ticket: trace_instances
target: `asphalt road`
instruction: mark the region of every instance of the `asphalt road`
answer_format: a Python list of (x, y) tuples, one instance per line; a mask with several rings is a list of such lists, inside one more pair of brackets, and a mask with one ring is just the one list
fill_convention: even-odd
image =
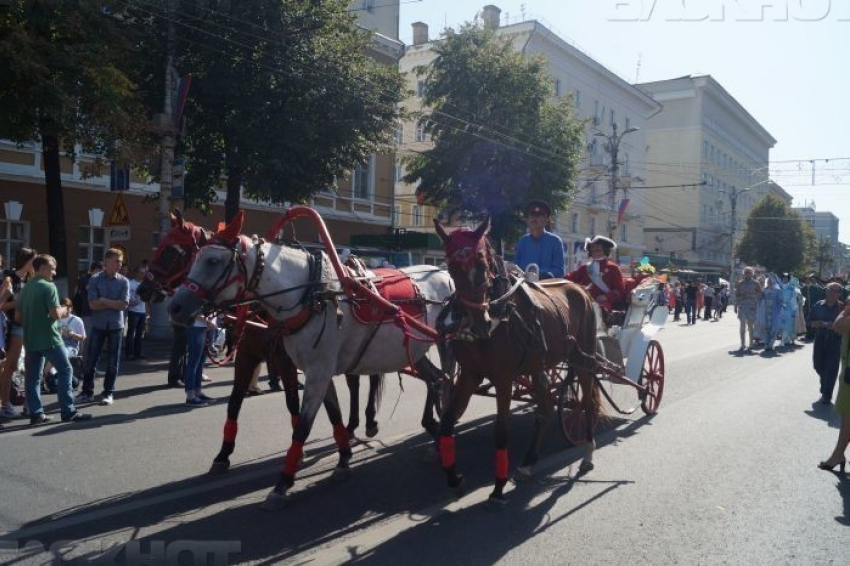
[[(182, 406), (182, 391), (164, 389), (163, 363), (150, 363), (120, 377), (114, 406), (90, 408), (97, 418), (88, 423), (31, 428), (18, 424), (0, 432), (0, 564), (46, 563), (59, 558), (74, 563), (196, 563), (383, 564), (850, 564), (850, 481), (815, 468), (829, 453), (837, 435), (837, 419), (828, 408), (812, 404), (819, 396), (809, 345), (772, 357), (735, 355), (738, 322), (730, 317), (718, 323), (699, 322), (694, 328), (671, 323), (658, 335), (666, 355), (666, 389), (658, 416), (612, 417), (600, 426), (594, 472), (576, 478), (581, 449), (566, 446), (556, 425), (550, 429), (540, 464), (532, 481), (509, 487), (507, 507), (495, 511), (485, 503), (492, 483), (494, 400), (476, 397), (458, 430), (458, 464), (469, 482), (469, 492), (457, 500), (449, 490), (419, 423), (424, 388), (414, 380), (388, 376), (378, 438), (356, 445), (352, 478), (339, 484), (329, 477), (336, 460), (328, 419), (321, 413), (306, 451), (304, 464), (287, 508), (272, 514), (258, 507), (276, 479), (291, 432), (282, 393), (245, 400), (231, 472), (214, 478), (205, 474), (220, 444), (231, 369), (212, 369), (209, 393), (223, 402), (193, 411)], [(512, 469), (526, 448), (534, 421), (528, 407), (515, 403), (511, 429)], [(629, 399), (628, 391), (619, 391), (616, 399)]]

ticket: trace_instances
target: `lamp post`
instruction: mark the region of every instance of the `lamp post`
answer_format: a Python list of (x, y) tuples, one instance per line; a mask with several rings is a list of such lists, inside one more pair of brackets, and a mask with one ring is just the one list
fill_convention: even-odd
[(609, 182), (609, 188), (610, 204), (608, 221), (609, 231), (608, 236), (613, 240), (615, 226), (614, 213), (619, 182), (619, 164), (618, 160), (619, 146), (622, 140), (627, 134), (635, 132), (640, 129), (636, 127), (629, 127), (618, 135), (617, 130), (617, 124), (613, 123), (613, 132), (610, 136), (598, 131), (593, 135), (606, 138), (604, 149), (611, 157), (611, 172)]
[(733, 187), (729, 191), (721, 189), (719, 192), (728, 196), (730, 200), (731, 212), (730, 271), (729, 275), (730, 291), (734, 289), (735, 283), (735, 242), (737, 227), (737, 205), (738, 197), (743, 194), (748, 192), (752, 189), (770, 181), (770, 179), (766, 179), (755, 184), (740, 190)]

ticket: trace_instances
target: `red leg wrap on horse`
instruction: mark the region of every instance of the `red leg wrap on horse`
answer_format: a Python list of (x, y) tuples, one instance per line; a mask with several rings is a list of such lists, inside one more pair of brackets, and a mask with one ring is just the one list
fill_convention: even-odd
[(442, 436), (439, 440), (439, 450), (442, 467), (447, 468), (453, 466), (455, 463), (455, 438), (452, 436)]
[(292, 414), (291, 419), (292, 428), (295, 429), (297, 425), (299, 420), (299, 416), (295, 415), (293, 415)]
[(223, 435), (224, 442), (234, 442), (237, 435), (238, 427), (237, 420), (228, 418), (226, 421), (224, 428)]
[(303, 454), (303, 442), (294, 441), (287, 452), (283, 469), (283, 473), (291, 477), (294, 477)]
[(507, 449), (497, 449), (495, 455), (495, 476), (497, 480), (507, 480), (509, 463), (508, 454)]
[(343, 424), (338, 424), (333, 426), (333, 435), (337, 446), (340, 450), (344, 450), (349, 448), (349, 436), (347, 430)]

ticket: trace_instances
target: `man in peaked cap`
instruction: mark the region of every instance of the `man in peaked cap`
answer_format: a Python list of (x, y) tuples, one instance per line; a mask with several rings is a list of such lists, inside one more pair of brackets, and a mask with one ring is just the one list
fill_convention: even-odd
[(616, 242), (606, 237), (597, 234), (594, 238), (585, 240), (585, 249), (589, 255), (589, 261), (567, 276), (567, 279), (585, 287), (592, 296), (604, 310), (611, 311), (616, 304), (624, 300), (626, 296), (622, 273), (618, 265), (608, 259), (612, 251), (616, 249)]
[(551, 207), (543, 200), (532, 200), (527, 203), (525, 211), (528, 233), (521, 237), (516, 248), (514, 263), (524, 270), (533, 264), (537, 264), (541, 279), (554, 278), (562, 278), (565, 272), (564, 251), (563, 243), (560, 237), (546, 230), (551, 214)]

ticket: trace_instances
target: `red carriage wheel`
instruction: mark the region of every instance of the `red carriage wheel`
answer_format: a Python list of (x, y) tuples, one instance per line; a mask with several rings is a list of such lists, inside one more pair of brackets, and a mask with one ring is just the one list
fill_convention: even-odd
[[(560, 385), (558, 399), (558, 411), (562, 434), (566, 441), (576, 446), (585, 443), (587, 436), (587, 423), (582, 402), (582, 391), (574, 370), (570, 369), (566, 372), (566, 376)], [(597, 414), (593, 414), (592, 427), (595, 429)]]
[(644, 361), (639, 380), (639, 384), (646, 386), (646, 393), (642, 395), (642, 401), (641, 405), (644, 412), (649, 415), (656, 414), (662, 398), (664, 386), (664, 376), (665, 372), (663, 352), (660, 345), (657, 341), (653, 340), (649, 343), (644, 359)]

